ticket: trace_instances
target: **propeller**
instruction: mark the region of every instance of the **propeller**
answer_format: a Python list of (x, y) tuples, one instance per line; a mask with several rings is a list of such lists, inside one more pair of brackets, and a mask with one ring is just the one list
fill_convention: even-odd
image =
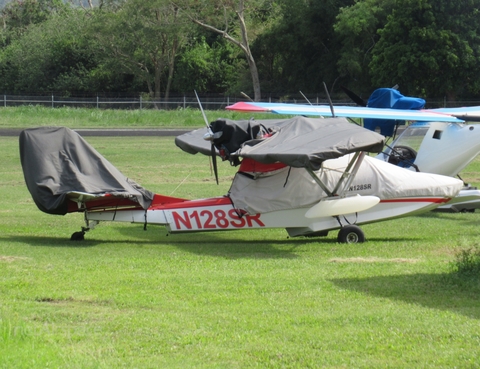
[(212, 164), (216, 182), (217, 186), (219, 183), (218, 175), (217, 158), (216, 149), (214, 143), (214, 139), (219, 137), (222, 134), (218, 135), (213, 132), (209, 124), (198, 95), (196, 91), (197, 90), (194, 90), (198, 103), (204, 119), (207, 128), (207, 132), (203, 137), (204, 140), (212, 142), (211, 143), (211, 152)]
[[(350, 97), (350, 99), (358, 105), (363, 107), (367, 107), (367, 102), (364, 100), (359, 96), (344, 86), (340, 86), (341, 88), (348, 97)], [(397, 84), (393, 86), (392, 89), (398, 90), (399, 86), (398, 84)]]
[(216, 183), (218, 186), (219, 182), (218, 176), (217, 159), (216, 150), (212, 140), (211, 148), (211, 152), (212, 164), (214, 172)]
[(358, 105), (363, 107), (367, 107), (367, 103), (359, 96), (344, 86), (340, 86), (347, 96)]

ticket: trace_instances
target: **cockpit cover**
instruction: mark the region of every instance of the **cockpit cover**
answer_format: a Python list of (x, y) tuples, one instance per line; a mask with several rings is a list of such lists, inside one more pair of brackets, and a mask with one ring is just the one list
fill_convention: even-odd
[[(292, 167), (302, 168), (301, 167), (318, 170), (325, 160), (336, 158), (357, 151), (380, 152), (384, 144), (384, 137), (357, 125), (349, 122), (344, 118), (332, 118), (322, 119), (297, 116), (293, 118), (284, 120), (264, 120), (258, 121), (275, 132), (271, 137), (246, 141), (235, 153), (231, 153), (232, 157), (250, 158), (261, 163), (268, 164), (280, 162)], [(210, 150), (210, 143), (202, 140), (203, 134), (207, 132), (206, 128), (176, 137), (176, 145), (190, 153), (201, 152), (209, 156)]]
[[(403, 96), (400, 92), (392, 88), (379, 88), (373, 92), (368, 101), (367, 107), (378, 108), (386, 108), (406, 110), (417, 110), (422, 109), (425, 105), (425, 100), (421, 98)], [(364, 127), (373, 131), (379, 126), (382, 135), (387, 136), (393, 136), (395, 124), (396, 124), (394, 120), (377, 119), (366, 118), (364, 121)]]
[(126, 177), (92, 147), (77, 133), (67, 128), (61, 127), (41, 127), (22, 131), (20, 135), (20, 157), (26, 183), (34, 201), (40, 210), (50, 214), (67, 214), (68, 200), (67, 193), (72, 192), (81, 192), (98, 195), (107, 194), (118, 197), (129, 199), (139, 204), (142, 208), (147, 209), (153, 198), (153, 194)]

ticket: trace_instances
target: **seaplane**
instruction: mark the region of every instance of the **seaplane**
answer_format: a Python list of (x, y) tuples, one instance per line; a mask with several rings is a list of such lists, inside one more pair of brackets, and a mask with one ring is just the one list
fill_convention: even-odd
[(101, 222), (126, 222), (164, 226), (168, 233), (201, 232), (282, 228), (292, 237), (326, 236), (331, 231), (338, 230), (337, 241), (341, 243), (362, 243), (366, 238), (360, 225), (414, 215), (429, 211), (447, 203), (457, 196), (463, 187), (463, 181), (453, 177), (408, 170), (371, 157), (368, 153), (380, 153), (385, 145), (385, 136), (336, 116), (322, 119), (299, 116), (287, 119), (241, 120), (217, 119), (204, 127), (176, 137), (175, 145), (187, 153), (211, 156), (216, 178), (218, 182), (217, 158), (239, 168), (227, 193), (214, 198), (192, 199), (177, 198), (153, 193), (125, 176), (80, 136), (75, 132), (65, 127), (43, 127), (27, 129), (20, 133), (20, 156), (26, 185), (37, 207), (46, 213), (60, 215), (79, 212), (84, 214), (85, 226), (71, 236), (71, 240), (83, 240), (86, 232), (93, 229)]
[[(374, 91), (366, 101), (348, 89), (342, 87), (348, 96), (355, 102), (357, 106), (341, 106), (308, 104), (239, 102), (227, 107), (228, 110), (244, 112), (269, 112), (277, 114), (295, 114), (312, 117), (329, 117), (334, 116), (350, 118), (362, 118), (364, 128), (379, 132), (387, 138), (384, 149), (375, 158), (414, 171), (431, 173), (461, 178), (459, 173), (480, 154), (480, 125), (474, 123), (480, 122), (480, 106), (452, 108), (425, 109), (425, 99), (401, 95), (396, 86), (392, 88), (380, 88)], [(464, 187), (455, 200), (438, 208), (437, 210), (458, 212), (473, 211), (480, 207), (480, 190), (464, 182)], [(402, 132), (397, 136), (399, 126), (403, 126)]]

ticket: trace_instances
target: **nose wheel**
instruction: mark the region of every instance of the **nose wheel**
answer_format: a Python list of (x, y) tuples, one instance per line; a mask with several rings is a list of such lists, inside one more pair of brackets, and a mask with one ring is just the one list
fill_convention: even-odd
[(365, 242), (365, 237), (364, 233), (361, 228), (355, 225), (348, 225), (341, 228), (338, 234), (337, 241), (340, 243), (361, 243)]

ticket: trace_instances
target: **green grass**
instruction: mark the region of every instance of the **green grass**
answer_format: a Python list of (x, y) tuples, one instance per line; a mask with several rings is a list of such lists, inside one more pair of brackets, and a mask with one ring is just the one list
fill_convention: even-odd
[[(288, 238), (284, 230), (237, 231), (220, 233), (167, 235), (164, 228), (151, 226), (145, 232), (142, 225), (103, 223), (87, 234), (85, 242), (70, 242), (69, 235), (84, 225), (81, 214), (58, 216), (44, 214), (37, 210), (23, 182), (16, 138), (0, 137), (0, 322), (0, 368), (394, 368), (480, 368), (480, 278), (463, 279), (451, 270), (457, 251), (477, 245), (480, 213), (433, 213), (363, 226), (368, 242), (354, 245), (336, 243), (335, 231), (324, 239)], [(176, 148), (171, 137), (111, 138), (87, 137), (90, 143), (125, 174), (149, 189), (168, 195), (192, 198), (226, 194), (234, 169), (224, 163), (220, 167), (220, 186), (215, 186), (206, 156), (188, 155)], [(479, 162), (475, 161), (464, 172), (464, 179), (478, 185)]]
[(480, 248), (478, 244), (470, 245), (470, 248), (462, 248), (457, 252), (455, 261), (452, 264), (453, 270), (457, 273), (462, 277), (472, 277), (477, 278), (480, 274)]
[[(159, 110), (114, 110), (75, 108), (51, 108), (39, 106), (24, 106), (20, 107), (14, 107), (0, 108), (0, 128), (27, 128), (41, 126), (63, 126), (71, 128), (134, 128), (138, 129), (145, 128), (190, 128), (203, 127), (205, 123), (199, 109)], [(206, 111), (205, 113), (209, 122), (218, 118), (239, 119), (248, 119), (253, 116), (259, 119), (273, 118), (271, 114), (250, 113), (248, 114), (223, 110), (225, 111)]]

